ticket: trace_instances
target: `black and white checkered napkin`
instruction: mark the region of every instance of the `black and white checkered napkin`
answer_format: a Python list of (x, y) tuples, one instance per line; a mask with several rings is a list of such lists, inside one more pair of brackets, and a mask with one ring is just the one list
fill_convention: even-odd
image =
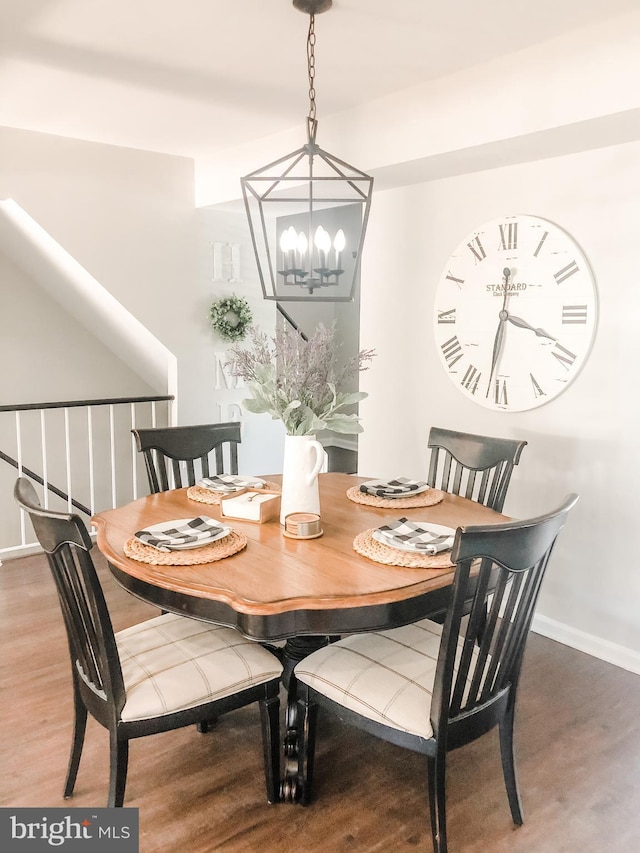
[(451, 549), (455, 532), (443, 533), (441, 526), (435, 525), (432, 531), (424, 522), (414, 523), (405, 518), (401, 518), (377, 529), (379, 540), (390, 546), (432, 555)]
[(176, 521), (171, 521), (138, 531), (134, 534), (136, 539), (161, 551), (166, 552), (205, 545), (222, 537), (229, 528), (210, 518), (204, 517)]
[(360, 491), (365, 494), (372, 496), (387, 498), (402, 497), (406, 497), (423, 492), (428, 488), (428, 483), (421, 481), (417, 481), (402, 477), (387, 481), (378, 481), (374, 480), (366, 482), (360, 485)]
[(231, 493), (242, 490), (246, 488), (261, 488), (265, 486), (265, 482), (259, 478), (251, 477), (241, 477), (233, 475), (214, 475), (216, 476), (201, 479), (197, 483), (197, 485), (208, 490), (220, 493)]

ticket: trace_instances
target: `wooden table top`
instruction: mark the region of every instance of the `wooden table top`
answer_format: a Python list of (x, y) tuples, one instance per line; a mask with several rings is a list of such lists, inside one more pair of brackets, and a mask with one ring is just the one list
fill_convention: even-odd
[[(259, 639), (271, 639), (299, 634), (336, 633), (402, 624), (433, 612), (444, 599), (436, 593), (450, 588), (454, 569), (421, 569), (384, 566), (354, 552), (353, 539), (360, 532), (402, 516), (453, 527), (504, 522), (510, 519), (472, 501), (446, 493), (443, 502), (426, 508), (399, 509), (376, 508), (354, 503), (346, 497), (347, 489), (365, 480), (348, 474), (328, 473), (319, 475), (323, 537), (309, 540), (295, 540), (285, 537), (277, 519), (262, 524), (234, 519), (225, 521), (248, 538), (247, 548), (218, 562), (185, 566), (152, 566), (124, 556), (123, 544), (138, 530), (158, 522), (201, 515), (221, 519), (219, 505), (208, 505), (188, 499), (185, 488), (147, 496), (115, 509), (98, 513), (91, 521), (97, 529), (97, 543), (117, 580), (134, 594), (165, 609), (232, 625)], [(280, 478), (270, 475), (267, 479), (277, 483)]]

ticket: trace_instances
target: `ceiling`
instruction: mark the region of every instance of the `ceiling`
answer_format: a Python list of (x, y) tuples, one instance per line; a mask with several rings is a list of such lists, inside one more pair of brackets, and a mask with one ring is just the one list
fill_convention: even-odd
[[(306, 56), (308, 17), (294, 9), (291, 0), (2, 0), (0, 7), (0, 125), (192, 157), (201, 156), (304, 125), (308, 103)], [(638, 10), (637, 0), (469, 0), (334, 0), (333, 9), (316, 17), (316, 90), (318, 119), (399, 90), (482, 63), (579, 28)]]

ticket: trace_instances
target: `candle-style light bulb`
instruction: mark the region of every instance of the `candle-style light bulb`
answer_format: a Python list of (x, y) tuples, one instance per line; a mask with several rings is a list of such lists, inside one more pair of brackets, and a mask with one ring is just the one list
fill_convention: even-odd
[(281, 234), (279, 243), (282, 254), (282, 267), (285, 271), (290, 268), (290, 255), (291, 243), (288, 229), (285, 229)]
[(299, 261), (298, 266), (299, 270), (304, 270), (305, 258), (308, 246), (308, 241), (305, 233), (301, 231), (298, 234), (296, 238), (296, 247)]
[(336, 268), (338, 271), (341, 267), (341, 255), (346, 245), (346, 240), (344, 232), (342, 229), (339, 229), (336, 234), (333, 245), (334, 245), (336, 264)]
[(316, 230), (314, 240), (315, 245), (318, 250), (320, 268), (325, 269), (328, 264), (328, 255), (331, 245), (331, 240), (327, 231), (320, 225)]
[(282, 252), (282, 256), (283, 270), (288, 271), (294, 267), (295, 263), (295, 259), (294, 255), (296, 246), (296, 240), (297, 236), (295, 230), (291, 227), (290, 227), (282, 232), (280, 239), (280, 248)]

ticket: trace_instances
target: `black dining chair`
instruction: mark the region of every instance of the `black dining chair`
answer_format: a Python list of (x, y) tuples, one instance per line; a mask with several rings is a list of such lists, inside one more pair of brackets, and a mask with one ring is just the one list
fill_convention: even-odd
[(238, 474), (238, 446), (241, 442), (241, 422), (226, 422), (224, 423), (138, 429), (132, 429), (138, 451), (143, 454), (151, 493), (157, 493), (175, 487), (193, 486), (198, 479), (216, 474)]
[[(558, 509), (540, 517), (496, 525), (474, 526), (457, 529), (451, 556), (456, 565), (452, 602), (443, 626), (427, 620), (386, 631), (352, 635), (309, 655), (294, 668), (298, 688), (299, 762), (303, 804), (311, 798), (318, 706), (332, 711), (346, 722), (390, 742), (426, 755), (432, 835), (435, 853), (447, 852), (445, 776), (447, 753), (472, 742), (498, 725), (504, 778), (513, 821), (518, 825), (524, 822), (515, 769), (513, 735), (517, 692), (526, 641), (550, 554), (577, 496), (570, 493)], [(479, 623), (483, 618), (494, 573), (498, 575), (480, 645), (476, 643)], [(465, 616), (465, 606), (471, 594), (473, 602), (468, 620)]]
[(463, 433), (432, 426), (427, 444), (431, 452), (427, 480), (430, 486), (474, 500), (497, 511), (502, 512), (513, 469), (519, 462), (522, 451), (528, 441)]
[[(459, 432), (432, 426), (429, 434), (428, 445), (431, 453), (427, 481), (430, 486), (474, 500), (498, 512), (502, 512), (513, 469), (519, 462), (522, 451), (527, 444), (525, 440), (509, 439)], [(431, 619), (440, 623), (444, 621), (446, 610), (431, 614)], [(481, 619), (478, 624), (479, 637), (482, 633), (483, 623)]]
[(29, 515), (38, 540), (48, 558), (64, 619), (70, 656), (75, 716), (72, 746), (64, 788), (65, 799), (73, 794), (83, 747), (88, 713), (110, 732), (110, 776), (107, 806), (117, 808), (124, 804), (130, 739), (181, 728), (256, 702), (260, 705), (267, 799), (271, 803), (279, 800), (279, 689), (282, 666), (276, 657), (257, 643), (247, 640), (236, 630), (173, 614), (164, 614), (115, 633), (102, 589), (90, 552), (93, 544), (85, 525), (77, 515), (43, 509), (30, 480), (18, 478), (13, 492), (18, 505)]

